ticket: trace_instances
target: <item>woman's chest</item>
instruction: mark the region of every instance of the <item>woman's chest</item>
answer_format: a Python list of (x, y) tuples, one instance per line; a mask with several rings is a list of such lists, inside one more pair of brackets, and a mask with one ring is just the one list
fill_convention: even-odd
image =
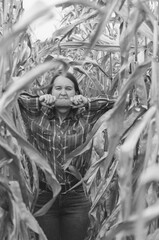
[(56, 119), (51, 120), (45, 119), (39, 119), (31, 123), (31, 129), (35, 138), (38, 143), (44, 147), (46, 146), (50, 149), (60, 148), (64, 148), (70, 151), (74, 149), (84, 142), (86, 139), (87, 134), (90, 130), (90, 126), (87, 122), (82, 119), (79, 119), (75, 121), (68, 119), (69, 120), (64, 120), (60, 125), (60, 122)]

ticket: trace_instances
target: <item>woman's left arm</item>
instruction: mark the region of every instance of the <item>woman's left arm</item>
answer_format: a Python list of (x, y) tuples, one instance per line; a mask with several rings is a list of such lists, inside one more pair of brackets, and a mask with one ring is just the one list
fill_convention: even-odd
[(111, 109), (111, 107), (112, 109), (115, 103), (115, 100), (114, 99), (102, 98), (90, 98), (88, 102), (88, 106), (87, 107), (89, 111), (102, 111), (102, 112), (104, 111), (105, 112)]
[(116, 100), (112, 100), (105, 98), (87, 98), (81, 95), (75, 95), (71, 100), (73, 104), (76, 107), (85, 107), (85, 111), (83, 113), (88, 122), (93, 123), (95, 123), (100, 117), (101, 116), (106, 112), (112, 108), (113, 108), (115, 101)]
[(82, 95), (75, 95), (75, 96), (71, 98), (71, 100), (74, 106), (77, 107), (83, 107), (83, 106), (87, 108), (90, 111), (94, 111), (102, 109), (106, 109), (104, 110), (106, 111), (112, 108), (115, 102), (115, 100), (111, 100), (107, 98), (88, 98)]

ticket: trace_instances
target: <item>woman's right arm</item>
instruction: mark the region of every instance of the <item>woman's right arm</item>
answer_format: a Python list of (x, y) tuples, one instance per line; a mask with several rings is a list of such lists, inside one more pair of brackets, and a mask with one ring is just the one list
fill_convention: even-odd
[(22, 93), (24, 94), (21, 94), (18, 100), (21, 110), (22, 109), (28, 112), (29, 113), (34, 114), (34, 112), (36, 113), (40, 110), (41, 110), (42, 105), (43, 106), (48, 106), (46, 105), (50, 106), (54, 103), (56, 99), (53, 95), (49, 94), (45, 94), (40, 96), (34, 96), (27, 93)]
[(41, 105), (39, 100), (39, 96), (34, 96), (27, 93), (23, 93), (19, 96), (18, 101), (20, 108), (28, 112), (29, 113), (33, 114), (40, 110), (41, 109)]

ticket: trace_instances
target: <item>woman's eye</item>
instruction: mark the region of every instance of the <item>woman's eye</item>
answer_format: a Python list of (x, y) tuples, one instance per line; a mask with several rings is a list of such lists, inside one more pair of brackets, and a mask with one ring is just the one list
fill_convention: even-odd
[[(65, 91), (70, 91), (74, 88), (71, 87), (65, 87)], [(55, 87), (55, 90), (60, 91), (63, 89), (63, 88), (59, 86), (60, 87)]]
[(71, 91), (72, 89), (72, 87), (67, 87), (66, 89), (67, 91)]

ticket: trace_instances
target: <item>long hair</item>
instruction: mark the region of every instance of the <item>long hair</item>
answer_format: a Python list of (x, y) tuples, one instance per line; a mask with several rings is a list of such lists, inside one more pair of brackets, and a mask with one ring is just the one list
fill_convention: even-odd
[(47, 91), (47, 94), (51, 94), (53, 86), (55, 79), (59, 76), (63, 76), (67, 78), (73, 82), (74, 84), (74, 86), (76, 94), (81, 94), (81, 93), (77, 80), (72, 73), (68, 72), (67, 73), (63, 75), (59, 73), (55, 75), (54, 76), (51, 81), (49, 85), (50, 85)]

